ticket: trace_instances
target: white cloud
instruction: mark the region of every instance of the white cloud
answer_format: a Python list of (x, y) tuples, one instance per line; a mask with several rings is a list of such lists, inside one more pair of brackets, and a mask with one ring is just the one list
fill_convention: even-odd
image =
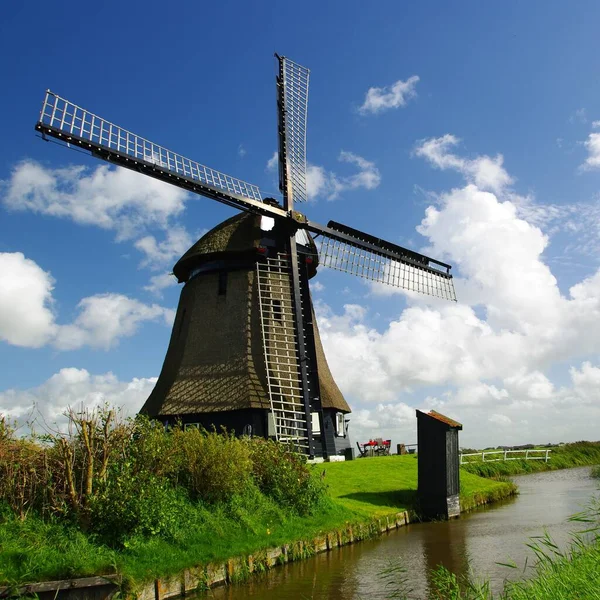
[(132, 415), (138, 412), (155, 385), (157, 378), (135, 378), (127, 382), (119, 381), (115, 375), (111, 373), (92, 375), (86, 369), (63, 368), (39, 386), (25, 390), (11, 389), (0, 392), (0, 413), (18, 421), (22, 425), (32, 419), (37, 420), (37, 430), (56, 425), (62, 429), (66, 423), (63, 413), (70, 407), (76, 410), (82, 407), (92, 409), (106, 404), (123, 410), (123, 415)]
[(512, 424), (512, 420), (507, 415), (501, 414), (493, 413), (495, 414), (490, 415), (489, 419), (488, 419), (491, 423), (503, 426), (507, 426)]
[(27, 258), (21, 253), (0, 253), (0, 339), (16, 346), (33, 347), (42, 347), (54, 336), (56, 329), (52, 307), (52, 293), (54, 281), (50, 274), (44, 271), (33, 261)]
[(585, 171), (599, 169), (600, 167), (600, 133), (590, 133), (587, 140), (584, 142), (588, 155), (585, 161), (580, 168)]
[(177, 280), (173, 273), (169, 272), (165, 272), (151, 277), (150, 282), (147, 286), (143, 286), (145, 290), (159, 297), (162, 296), (162, 291), (168, 287), (172, 287), (177, 285)]
[(153, 269), (159, 269), (171, 264), (185, 253), (191, 246), (193, 242), (191, 235), (187, 232), (185, 228), (180, 226), (172, 226), (166, 233), (165, 239), (161, 241), (157, 241), (155, 237), (151, 235), (146, 236), (137, 240), (134, 245), (140, 251), (146, 255), (141, 266), (148, 266)]
[(272, 172), (277, 170), (278, 168), (279, 162), (278, 153), (279, 152), (275, 151), (271, 158), (268, 161), (266, 166), (266, 170)]
[(82, 299), (78, 305), (78, 315), (71, 324), (59, 325), (51, 308), (53, 302), (52, 293), (54, 281), (50, 275), (21, 253), (0, 253), (0, 339), (13, 345), (35, 348), (50, 344), (61, 350), (72, 350), (85, 345), (107, 349), (117, 344), (120, 338), (134, 335), (142, 322), (161, 320), (171, 326), (175, 312), (156, 304), (148, 305), (120, 294), (101, 294)]
[(405, 81), (399, 80), (390, 86), (378, 88), (379, 87), (372, 87), (367, 91), (364, 102), (358, 111), (364, 114), (369, 113), (377, 114), (386, 110), (404, 107), (410, 99), (414, 98), (417, 94), (415, 88), (419, 80), (419, 76), (411, 76)]
[(245, 157), (245, 156), (247, 153), (247, 151), (243, 145), (243, 144), (240, 143), (238, 147), (238, 156), (241, 158)]
[(436, 167), (443, 170), (452, 169), (461, 173), (468, 181), (473, 183), (483, 190), (488, 190), (498, 193), (514, 182), (503, 166), (503, 157), (500, 153), (494, 158), (485, 155), (470, 159), (466, 159), (451, 152), (450, 149), (458, 145), (461, 140), (450, 133), (438, 138), (432, 138), (420, 141), (415, 150), (416, 155), (425, 158)]
[(9, 180), (0, 182), (4, 205), (11, 210), (27, 210), (37, 213), (72, 220), (78, 224), (95, 226), (116, 231), (118, 239), (130, 239), (149, 226), (168, 227), (169, 219), (181, 213), (188, 194), (179, 188), (127, 169), (102, 165), (92, 170), (82, 166), (55, 169), (47, 168), (34, 161), (29, 160), (20, 163), (14, 168)]
[(582, 107), (583, 108), (576, 109), (569, 117), (569, 123), (575, 123), (577, 122), (582, 123), (587, 123), (587, 113), (586, 109)]
[[(502, 166), (501, 158), (477, 157), (466, 159), (448, 150), (458, 142), (453, 135), (420, 143), (418, 154), (440, 168), (454, 168), (467, 180), (466, 186), (436, 195), (434, 205), (428, 207), (418, 230), (428, 241), (427, 253), (458, 267), (457, 290), (459, 304), (444, 303), (410, 296), (408, 306), (380, 332), (370, 326), (366, 308), (348, 304), (342, 314), (335, 314), (325, 306), (316, 304), (322, 340), (335, 378), (353, 408), (360, 413), (358, 435), (374, 434), (379, 426), (379, 436), (414, 436), (414, 430), (399, 433), (377, 415), (389, 413), (409, 403), (425, 408), (435, 408), (464, 423), (466, 446), (597, 437), (591, 422), (600, 418), (600, 403), (596, 402), (589, 420), (581, 416), (599, 390), (600, 371), (588, 357), (597, 356), (600, 345), (600, 270), (580, 281), (563, 294), (544, 257), (550, 239), (541, 228), (523, 218), (525, 211), (543, 223), (557, 217), (548, 206), (537, 211), (531, 203), (526, 211), (521, 210), (524, 201), (509, 188), (512, 179)], [(580, 368), (571, 366), (571, 385), (562, 387), (554, 382), (556, 364), (573, 365), (585, 360)], [(509, 429), (490, 427), (511, 422)]]
[[(331, 200), (338, 198), (342, 193), (359, 189), (374, 189), (378, 187), (381, 181), (380, 172), (373, 162), (351, 152), (342, 150), (338, 157), (338, 161), (353, 165), (357, 168), (357, 172), (350, 175), (342, 176), (332, 171), (327, 171), (324, 167), (307, 164), (307, 193), (309, 200), (321, 197)], [(267, 163), (267, 170), (274, 171), (278, 168), (278, 155), (277, 151)]]
[(330, 175), (324, 168), (319, 166), (308, 164), (307, 167), (306, 179), (307, 191), (307, 195), (308, 199), (314, 199), (320, 195), (329, 187)]
[(592, 128), (595, 129), (600, 128), (600, 120), (597, 120), (592, 122)]
[(102, 348), (106, 350), (117, 344), (120, 338), (132, 336), (138, 329), (141, 322), (163, 320), (166, 325), (172, 325), (174, 314), (171, 309), (167, 309), (156, 304), (148, 305), (120, 294), (104, 294), (85, 298), (78, 303), (79, 314), (72, 324), (59, 326), (54, 345), (60, 350), (71, 350), (87, 346)]

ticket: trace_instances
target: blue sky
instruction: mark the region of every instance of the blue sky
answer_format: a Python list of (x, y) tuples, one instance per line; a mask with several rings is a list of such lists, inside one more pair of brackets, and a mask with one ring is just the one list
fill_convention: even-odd
[[(305, 2), (300, 5), (264, 3), (186, 3), (167, 9), (159, 3), (30, 3), (6, 7), (0, 29), (0, 75), (5, 84), (1, 100), (4, 140), (0, 152), (0, 411), (24, 419), (32, 402), (51, 421), (69, 402), (106, 400), (138, 409), (162, 366), (180, 288), (159, 286), (186, 244), (234, 212), (214, 202), (163, 188), (136, 175), (120, 175), (93, 158), (39, 140), (33, 129), (46, 88), (138, 134), (217, 169), (259, 185), (265, 194), (277, 194), (276, 176), (266, 165), (276, 149), (274, 51), (311, 68), (308, 139), (313, 197), (304, 210), (315, 221), (337, 220), (414, 249), (426, 249), (455, 265), (459, 303), (450, 307), (370, 287), (353, 277), (321, 270), (313, 293), (330, 365), (354, 412), (352, 424), (355, 439), (379, 434), (409, 443), (414, 435), (414, 407), (435, 408), (465, 422), (464, 442), (475, 444), (592, 438), (589, 415), (599, 416), (600, 363), (597, 318), (600, 160), (600, 81), (597, 70), (599, 5), (594, 2), (413, 3)], [(381, 104), (367, 104), (368, 90)]]

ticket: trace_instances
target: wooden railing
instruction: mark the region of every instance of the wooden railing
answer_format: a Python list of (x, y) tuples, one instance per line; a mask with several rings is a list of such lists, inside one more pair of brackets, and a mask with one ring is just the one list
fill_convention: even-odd
[[(460, 454), (460, 464), (467, 464), (471, 462), (477, 462), (477, 459), (472, 459), (464, 460), (465, 457), (480, 457), (482, 462), (491, 462), (507, 460), (517, 460), (521, 459), (526, 460), (543, 460), (547, 463), (550, 458), (550, 454), (551, 450), (547, 449), (528, 449), (524, 450), (511, 450), (485, 451), (474, 453)], [(509, 455), (521, 454), (519, 456), (509, 456)], [(495, 456), (492, 458), (485, 458), (493, 455)], [(498, 457), (497, 455), (503, 455)]]

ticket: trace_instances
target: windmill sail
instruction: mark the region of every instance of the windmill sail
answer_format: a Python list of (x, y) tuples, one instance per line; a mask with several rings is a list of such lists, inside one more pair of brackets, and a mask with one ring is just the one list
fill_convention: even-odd
[(263, 204), (260, 191), (257, 186), (225, 174), (180, 155), (114, 124), (47, 90), (36, 128), (40, 132), (92, 153), (100, 158), (127, 168), (135, 170), (183, 188), (245, 210), (254, 210), (268, 215), (285, 216), (284, 212), (277, 208)]
[(316, 240), (318, 247), (320, 265), (356, 275), (369, 280), (447, 300), (457, 301), (449, 265), (341, 224), (330, 221), (327, 228), (310, 222), (307, 229), (319, 234)]
[(301, 452), (309, 454), (309, 435), (301, 374), (301, 360), (297, 334), (290, 261), (286, 254), (280, 253), (256, 264), (257, 274), (259, 305), (263, 345), (267, 375), (268, 392), (274, 424), (274, 432), (277, 440), (291, 443)]
[(279, 57), (279, 75), (278, 79), (279, 91), (278, 103), (280, 144), (279, 153), (280, 177), (280, 188), (285, 198), (289, 198), (293, 207), (293, 202), (303, 202), (307, 200), (306, 172), (306, 132), (309, 78), (309, 70), (285, 57)]

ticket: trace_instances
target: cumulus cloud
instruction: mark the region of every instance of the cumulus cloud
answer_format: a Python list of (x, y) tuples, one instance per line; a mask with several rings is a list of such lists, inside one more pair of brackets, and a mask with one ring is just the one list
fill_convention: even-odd
[(78, 314), (71, 324), (61, 325), (56, 322), (56, 316), (52, 310), (53, 301), (52, 294), (54, 283), (51, 275), (21, 253), (0, 253), (0, 339), (12, 345), (35, 348), (50, 344), (60, 350), (71, 350), (87, 346), (107, 349), (117, 344), (120, 338), (133, 335), (144, 321), (162, 321), (171, 326), (174, 319), (174, 311), (155, 304), (149, 305), (120, 294), (101, 294), (82, 299), (77, 306)]
[(56, 331), (55, 317), (52, 308), (52, 293), (54, 281), (50, 274), (41, 269), (33, 260), (28, 259), (21, 253), (0, 253), (0, 339), (13, 345), (27, 347), (40, 347), (48, 343)]
[[(369, 314), (364, 306), (348, 304), (340, 315), (317, 303), (317, 316), (328, 360), (340, 387), (358, 413), (359, 434), (414, 437), (414, 418), (411, 432), (397, 433), (380, 416), (398, 410), (407, 416), (406, 404), (425, 409), (435, 408), (464, 423), (467, 445), (546, 441), (541, 436), (558, 441), (597, 436), (586, 421), (575, 414), (590, 403), (600, 372), (588, 357), (596, 356), (600, 341), (600, 271), (592, 272), (563, 294), (544, 257), (550, 238), (540, 227), (527, 221), (510, 187), (513, 180), (504, 169), (501, 157), (463, 157), (452, 151), (458, 141), (453, 135), (420, 142), (416, 153), (438, 168), (453, 168), (467, 180), (465, 186), (435, 195), (435, 204), (428, 207), (417, 230), (427, 241), (426, 252), (458, 267), (457, 289), (459, 304), (444, 303), (410, 297), (408, 306), (381, 331), (369, 325)], [(571, 384), (561, 386), (554, 381), (556, 364), (571, 364)], [(510, 423), (509, 429), (492, 427)]]
[(590, 133), (587, 140), (583, 143), (587, 151), (588, 155), (584, 163), (581, 165), (580, 169), (586, 171), (598, 169), (600, 168), (600, 133)]
[(115, 231), (119, 240), (131, 239), (150, 226), (166, 228), (170, 219), (183, 211), (188, 193), (176, 187), (126, 169), (102, 165), (92, 170), (82, 166), (52, 169), (28, 159), (15, 166), (8, 180), (0, 182), (3, 203), (9, 210), (22, 211), (27, 210), (44, 215), (68, 219), (83, 225), (92, 225)]
[(177, 286), (177, 280), (173, 273), (169, 272), (165, 272), (158, 275), (152, 276), (148, 285), (143, 287), (145, 290), (159, 297), (162, 296), (163, 290), (169, 287)]
[(191, 246), (193, 242), (192, 238), (185, 228), (178, 226), (172, 226), (166, 233), (165, 238), (161, 241), (157, 241), (156, 237), (152, 235), (145, 236), (137, 240), (134, 245), (141, 252), (145, 255), (142, 266), (147, 266), (153, 269), (159, 269), (171, 264), (185, 253)]
[[(309, 199), (321, 197), (331, 200), (338, 198), (342, 193), (359, 189), (374, 189), (378, 187), (381, 181), (381, 175), (374, 163), (354, 153), (342, 150), (338, 157), (338, 162), (347, 163), (356, 167), (356, 173), (348, 175), (340, 175), (332, 171), (327, 171), (324, 167), (307, 164), (307, 194)], [(267, 170), (274, 171), (278, 168), (278, 156), (276, 152), (267, 164)]]
[(104, 294), (85, 298), (77, 306), (79, 313), (72, 324), (59, 326), (53, 345), (62, 350), (72, 350), (87, 346), (101, 348), (107, 350), (116, 344), (120, 338), (132, 336), (138, 329), (141, 322), (161, 320), (167, 325), (172, 325), (174, 318), (174, 311), (167, 309), (156, 304), (147, 305), (139, 301), (120, 294)]
[(157, 378), (134, 378), (130, 381), (121, 381), (111, 372), (99, 375), (90, 374), (86, 369), (63, 368), (39, 386), (23, 390), (17, 389), (10, 389), (0, 392), (0, 413), (23, 425), (27, 422), (36, 421), (38, 430), (48, 427), (64, 428), (66, 421), (64, 414), (70, 407), (76, 410), (82, 407), (92, 409), (106, 404), (122, 409), (124, 415), (132, 415), (138, 412), (155, 385)]
[(415, 88), (420, 79), (418, 76), (411, 76), (405, 81), (399, 80), (390, 86), (382, 87), (372, 87), (367, 91), (363, 105), (358, 110), (363, 114), (371, 113), (376, 114), (386, 110), (404, 107), (410, 99), (415, 98), (417, 95)]
[(415, 154), (426, 159), (434, 166), (442, 170), (450, 169), (458, 171), (469, 181), (483, 190), (488, 190), (498, 193), (514, 182), (503, 166), (504, 157), (500, 154), (493, 158), (486, 155), (480, 156), (470, 159), (459, 156), (450, 150), (460, 144), (460, 139), (450, 133), (440, 137), (421, 140), (415, 148)]

